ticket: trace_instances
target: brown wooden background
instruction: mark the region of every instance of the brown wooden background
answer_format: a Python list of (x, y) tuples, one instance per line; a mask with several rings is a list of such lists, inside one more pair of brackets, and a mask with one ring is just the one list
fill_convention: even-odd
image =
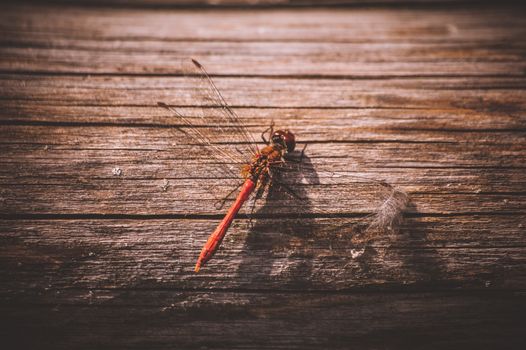
[[(3, 5), (0, 10), (0, 302), (2, 348), (173, 348), (275, 348), (369, 348), (373, 349), (432, 348), (525, 348), (526, 304), (526, 174), (526, 10), (518, 5), (473, 5), (468, 2), (461, 5), (346, 7), (325, 8), (207, 9), (33, 5)], [(410, 192), (411, 205), (402, 234), (376, 238), (364, 251), (354, 250), (350, 235), (314, 233), (341, 223), (351, 225), (372, 209), (365, 193), (331, 193), (336, 211), (351, 215), (340, 219), (311, 218), (305, 235), (305, 223), (295, 223), (297, 232), (283, 232), (287, 219), (257, 218), (256, 231), (246, 229), (246, 220), (238, 220), (215, 259), (197, 275), (192, 269), (203, 242), (221, 217), (206, 186), (217, 181), (198, 177), (203, 155), (177, 144), (169, 114), (155, 106), (157, 101), (172, 102), (183, 89), (174, 62), (185, 55), (195, 57), (205, 64), (228, 100), (256, 134), (273, 118), (278, 125), (291, 128), (308, 145), (308, 159), (318, 168), (349, 168), (359, 174), (387, 180)], [(112, 173), (114, 167), (123, 170), (119, 177)]]

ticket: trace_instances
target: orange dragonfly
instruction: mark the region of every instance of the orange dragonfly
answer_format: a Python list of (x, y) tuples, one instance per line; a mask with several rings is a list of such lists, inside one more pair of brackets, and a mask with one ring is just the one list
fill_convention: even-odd
[[(181, 107), (172, 106), (158, 101), (159, 106), (171, 112), (181, 126), (179, 130), (191, 140), (193, 146), (198, 147), (222, 163), (224, 173), (240, 178), (240, 182), (220, 204), (225, 203), (231, 195), (239, 189), (237, 196), (221, 221), (205, 243), (197, 260), (194, 271), (197, 272), (209, 261), (219, 248), (228, 230), (244, 204), (252, 197), (253, 199), (252, 211), (254, 211), (255, 203), (277, 185), (288, 197), (304, 201), (294, 188), (295, 184), (283, 180), (286, 173), (300, 169), (306, 145), (298, 156), (295, 135), (287, 129), (274, 130), (273, 122), (261, 135), (264, 146), (260, 147), (237, 114), (226, 102), (221, 93), (203, 66), (193, 58), (183, 63), (183, 72), (189, 84), (188, 89), (191, 93), (192, 104), (199, 106), (197, 114), (192, 115), (183, 112)], [(331, 172), (329, 184), (340, 185), (348, 183), (348, 179), (355, 179), (370, 186), (370, 190), (381, 200), (369, 227), (394, 228), (400, 220), (401, 213), (407, 204), (407, 196), (386, 183), (362, 177)], [(233, 135), (234, 139), (229, 143), (224, 142), (225, 135)], [(294, 152), (298, 157), (294, 158), (290, 157)]]

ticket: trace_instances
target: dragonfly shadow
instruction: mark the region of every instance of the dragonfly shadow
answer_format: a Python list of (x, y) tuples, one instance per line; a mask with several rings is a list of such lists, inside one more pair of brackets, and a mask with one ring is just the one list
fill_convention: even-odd
[(309, 157), (304, 157), (302, 164), (294, 171), (283, 172), (278, 176), (285, 177), (276, 180), (255, 214), (254, 223), (247, 233), (237, 274), (244, 283), (272, 288), (277, 286), (292, 289), (315, 289), (321, 285), (329, 283), (344, 288), (369, 284), (371, 280), (389, 281), (391, 283), (429, 285), (444, 283), (444, 262), (430, 240), (432, 222), (418, 215), (416, 206), (408, 200), (405, 211), (414, 214), (406, 216), (402, 225), (391, 231), (376, 229), (377, 233), (368, 233), (369, 218), (362, 216), (331, 216), (327, 213), (316, 215), (320, 210), (317, 199), (309, 199), (310, 188), (320, 185), (320, 179)]
[(440, 256), (439, 251), (433, 247), (438, 242), (433, 242), (430, 236), (437, 224), (429, 221), (430, 219), (420, 215), (415, 215), (419, 211), (414, 203), (409, 203), (408, 211), (414, 215), (410, 215), (406, 218), (400, 234), (394, 237), (392, 244), (401, 247), (399, 258), (401, 263), (401, 268), (406, 270), (408, 274), (412, 274), (416, 284), (421, 285), (436, 286), (439, 284), (450, 284), (444, 280), (445, 272), (444, 268), (447, 264)]
[[(277, 171), (265, 197), (261, 199), (263, 205), (258, 208), (254, 214), (253, 224), (248, 231), (247, 237), (244, 244), (242, 260), (238, 268), (238, 273), (244, 281), (251, 283), (267, 284), (279, 279), (281, 286), (283, 282), (291, 284), (298, 288), (308, 283), (314, 257), (312, 246), (307, 242), (313, 239), (313, 232), (315, 224), (312, 214), (314, 208), (308, 196), (308, 186), (319, 184), (319, 178), (309, 157), (303, 154), (299, 163), (294, 163), (284, 171)], [(295, 152), (294, 158), (299, 159), (299, 154)]]

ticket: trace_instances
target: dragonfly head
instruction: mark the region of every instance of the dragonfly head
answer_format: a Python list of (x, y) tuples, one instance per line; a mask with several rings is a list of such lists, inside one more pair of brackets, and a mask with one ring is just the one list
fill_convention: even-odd
[(280, 145), (284, 148), (286, 148), (287, 152), (291, 152), (294, 151), (296, 143), (295, 142), (295, 137), (293, 133), (292, 133), (288, 130), (277, 130), (272, 134), (271, 139), (271, 143), (275, 145)]

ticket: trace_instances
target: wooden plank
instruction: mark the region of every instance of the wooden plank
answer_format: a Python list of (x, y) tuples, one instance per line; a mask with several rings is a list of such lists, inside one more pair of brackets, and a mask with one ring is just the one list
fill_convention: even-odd
[(192, 290), (202, 288), (209, 290), (224, 289), (250, 289), (255, 291), (320, 290), (419, 290), (426, 288), (499, 289), (524, 289), (526, 280), (524, 216), (483, 214), (448, 217), (409, 217), (400, 234), (378, 236), (366, 244), (353, 242), (357, 226), (363, 219), (257, 219), (250, 229), (246, 220), (239, 220), (229, 233), (216, 257), (196, 275), (193, 270), (199, 251), (219, 220), (188, 219), (125, 220), (121, 219), (1, 220), (0, 225), (4, 242), (0, 253), (2, 294), (24, 296), (24, 291), (103, 288), (146, 289), (156, 288)]
[[(216, 203), (226, 196), (238, 183), (232, 183), (228, 186), (223, 186), (207, 181), (196, 181), (192, 184), (188, 181), (167, 180), (172, 191), (162, 191), (165, 180), (124, 182), (120, 181), (99, 181), (87, 182), (85, 177), (73, 184), (47, 184), (25, 185), (8, 184), (2, 186), (2, 199), (1, 208), (4, 215), (30, 214), (51, 214), (56, 213), (73, 215), (77, 214), (116, 215), (220, 215), (226, 212), (216, 210)], [(257, 209), (264, 206), (266, 211), (292, 216), (307, 212), (312, 215), (339, 214), (343, 215), (362, 214), (369, 214), (387, 198), (373, 195), (369, 186), (334, 186), (329, 189), (314, 185), (306, 188), (302, 194), (309, 198), (307, 204), (295, 202), (285, 199), (269, 202), (258, 202)], [(475, 194), (458, 192), (442, 193), (410, 193), (413, 203), (417, 207), (410, 210), (412, 213), (445, 215), (487, 213), (512, 213), (519, 215), (524, 212), (526, 206), (524, 194), (506, 193)], [(247, 206), (241, 212), (249, 212), (251, 208)]]
[(260, 12), (256, 10), (248, 11), (225, 10), (218, 13), (214, 11), (135, 9), (59, 7), (47, 6), (37, 7), (3, 6), (2, 11), (4, 20), (0, 22), (0, 31), (13, 37), (37, 36), (57, 39), (74, 34), (77, 39), (89, 39), (102, 38), (114, 40), (132, 39), (137, 40), (160, 39), (168, 42), (177, 40), (284, 41), (357, 42), (441, 42), (496, 42), (523, 41), (525, 32), (523, 24), (524, 6), (495, 6), (458, 8), (418, 9), (413, 8), (343, 9), (277, 9)]
[[(217, 293), (162, 291), (93, 291), (63, 293), (59, 305), (34, 305), (33, 311), (14, 305), (1, 305), (0, 311), (12, 321), (0, 330), (6, 343), (24, 347), (82, 348), (89, 347), (166, 349), (176, 347), (180, 349), (214, 348), (219, 349), (316, 349), (328, 347), (332, 349), (348, 349), (350, 343), (369, 348), (385, 347), (388, 343), (390, 348), (425, 348), (432, 349), (473, 347), (498, 348), (504, 343), (512, 348), (521, 348), (524, 344), (524, 294), (517, 293), (465, 295), (458, 293), (324, 295), (308, 293), (292, 294)], [(68, 299), (82, 300), (80, 305), (68, 305)], [(29, 333), (32, 337), (22, 336)]]
[[(221, 167), (200, 150), (189, 148), (171, 129), (126, 127), (83, 127), (4, 126), (3, 156), (1, 158), (0, 183), (3, 201), (0, 205), (4, 213), (64, 213), (149, 214), (220, 213), (213, 207), (218, 195), (227, 193), (237, 184), (230, 174), (221, 173)], [(424, 133), (422, 142), (346, 142), (342, 143), (311, 141), (305, 158), (316, 173), (289, 174), (302, 183), (304, 175), (310, 178), (302, 188), (303, 194), (310, 199), (310, 209), (314, 212), (323, 208), (332, 212), (370, 212), (380, 200), (373, 192), (377, 186), (358, 182), (354, 179), (344, 180), (332, 179), (332, 172), (350, 172), (354, 175), (387, 181), (403, 188), (412, 194), (413, 203), (420, 213), (488, 212), (519, 212), (524, 209), (523, 134), (510, 132), (488, 140), (486, 134), (471, 133), (469, 138), (459, 132), (456, 141), (443, 142), (427, 141)], [(111, 171), (117, 167), (123, 171), (122, 176), (115, 176)], [(169, 189), (163, 190), (162, 183), (169, 181)], [(330, 132), (320, 140), (331, 140)], [(280, 208), (285, 204), (278, 201), (273, 204)], [(225, 142), (232, 136), (225, 134)]]
[(18, 72), (98, 74), (176, 74), (179, 70), (178, 63), (182, 57), (194, 57), (204, 64), (212, 74), (239, 75), (336, 76), (381, 77), (404, 76), (473, 76), (522, 75), (526, 67), (523, 58), (526, 52), (524, 42), (462, 43), (430, 44), (426, 43), (349, 43), (271, 42), (187, 41), (167, 42), (159, 40), (123, 40), (63, 38), (29, 38), (25, 36), (21, 39), (8, 39), (0, 49), (0, 70), (7, 72)]
[[(459, 293), (421, 294), (325, 295), (304, 293), (294, 294), (211, 293), (108, 291), (95, 291), (90, 292), (70, 292), (60, 299), (61, 305), (33, 305), (35, 312), (17, 306), (1, 305), (0, 311), (12, 321), (1, 330), (5, 342), (22, 347), (82, 348), (91, 346), (116, 348), (183, 349), (200, 349), (205, 346), (220, 349), (316, 349), (328, 347), (332, 349), (348, 349), (350, 343), (369, 348), (378, 348), (389, 344), (389, 348), (419, 348), (434, 349), (471, 347), (498, 348), (504, 343), (513, 348), (520, 348), (526, 343), (522, 332), (524, 325), (524, 293), (463, 295)], [(68, 305), (69, 298), (82, 300), (80, 305)], [(29, 333), (32, 337), (22, 336)]]
[[(433, 135), (427, 133), (426, 138), (430, 141), (452, 140), (448, 133), (463, 132), (466, 137), (468, 132), (486, 132), (488, 137), (501, 131), (512, 131), (519, 132), (525, 128), (526, 120), (522, 109), (502, 105), (497, 108), (488, 108), (482, 111), (476, 109), (458, 108), (443, 109), (383, 108), (342, 109), (336, 108), (233, 108), (247, 127), (256, 132), (268, 126), (269, 121), (274, 120), (277, 126), (289, 128), (297, 133), (300, 140), (310, 133), (309, 139), (314, 139), (315, 133), (325, 135), (326, 130), (333, 130), (331, 137), (338, 140), (354, 140), (367, 130), (367, 137), (373, 140), (374, 133), (389, 134), (390, 139), (408, 140), (419, 136), (417, 132), (434, 131)], [(94, 126), (120, 126), (159, 127), (177, 125), (177, 120), (163, 109), (156, 106), (64, 106), (57, 102), (20, 101), (4, 100), (0, 112), (0, 123), (23, 124)], [(184, 111), (195, 114), (195, 109), (187, 107)], [(504, 138), (498, 138), (504, 143)]]
[[(274, 121), (278, 127), (290, 129), (297, 137), (298, 144), (307, 143), (312, 144), (311, 156), (320, 157), (321, 147), (334, 148), (335, 154), (324, 154), (327, 158), (342, 157), (337, 148), (354, 147), (368, 147), (366, 143), (377, 143), (381, 147), (415, 147), (414, 144), (424, 144), (428, 147), (442, 148), (446, 153), (455, 153), (460, 146), (468, 152), (503, 146), (500, 152), (509, 152), (511, 157), (513, 151), (524, 145), (524, 131), (520, 129), (507, 128), (503, 130), (496, 129), (479, 131), (468, 126), (453, 131), (446, 126), (446, 130), (439, 129), (438, 126), (428, 128), (426, 118), (404, 119), (400, 122), (387, 118), (366, 119), (355, 123), (352, 118), (336, 120), (311, 120), (290, 122), (285, 116)], [(92, 125), (59, 125), (6, 125), (0, 126), (5, 135), (2, 141), (6, 152), (22, 152), (41, 148), (46, 145), (57, 151), (78, 150), (119, 150), (170, 151), (177, 158), (184, 156), (183, 148), (196, 142), (187, 137), (177, 127), (185, 126), (174, 124), (170, 128), (162, 124), (155, 126), (112, 125), (108, 126)], [(262, 145), (261, 132), (267, 128), (272, 119), (249, 120), (256, 125), (248, 127), (250, 135)], [(236, 143), (244, 142), (243, 136), (239, 136), (235, 130), (225, 128), (224, 132), (213, 140), (219, 145), (239, 138)], [(203, 151), (195, 148), (187, 150), (189, 159), (203, 158)], [(130, 139), (119, 140), (118, 134), (127, 134)], [(514, 119), (512, 125), (522, 123), (521, 119)], [(36, 133), (36, 138), (22, 139)], [(149, 145), (143, 145), (145, 138), (149, 140)], [(393, 142), (395, 146), (381, 146)], [(518, 151), (515, 155), (520, 159), (521, 155)], [(251, 117), (259, 117), (258, 113)], [(455, 164), (452, 157), (451, 165)], [(474, 158), (474, 162), (481, 161)]]
[[(480, 111), (507, 111), (511, 114), (525, 109), (526, 92), (523, 78), (479, 78), (412, 79), (362, 80), (358, 82), (353, 80), (311, 79), (233, 78), (215, 78), (218, 87), (232, 106), (293, 108), (302, 107), (377, 108), (428, 108), (439, 109), (460, 108)], [(56, 104), (76, 106), (94, 105), (103, 106), (154, 106), (159, 101), (181, 106), (196, 106), (191, 93), (195, 88), (187, 79), (178, 77), (157, 77), (153, 80), (149, 77), (135, 77), (121, 76), (117, 77), (97, 76), (86, 77), (70, 76), (62, 78), (52, 75), (42, 76), (20, 75), (0, 75), (0, 86), (3, 91), (2, 100), (14, 100), (22, 103), (29, 100)]]

